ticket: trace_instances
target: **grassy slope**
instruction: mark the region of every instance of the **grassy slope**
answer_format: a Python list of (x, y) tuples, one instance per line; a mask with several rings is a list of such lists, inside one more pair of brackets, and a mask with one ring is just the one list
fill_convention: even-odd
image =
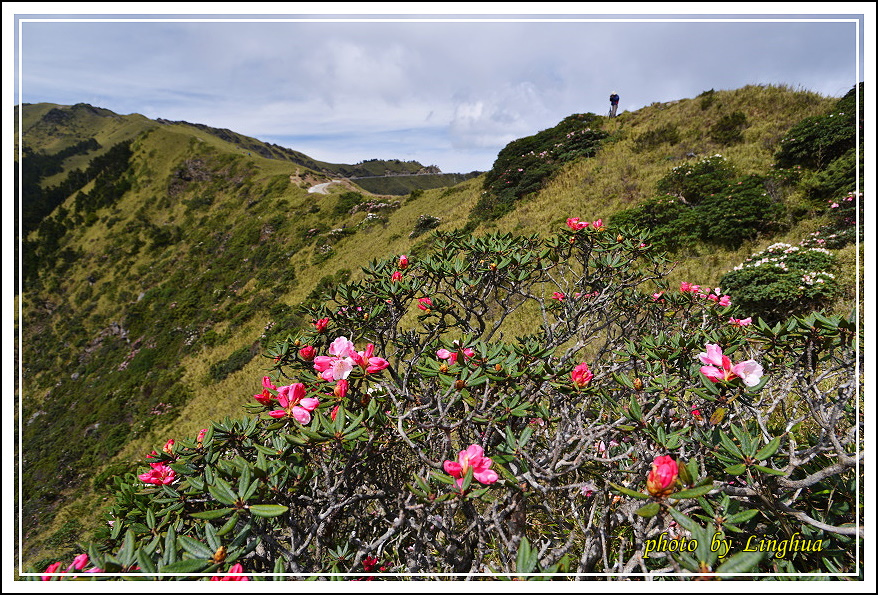
[[(161, 125), (135, 146), (139, 185), (112, 210), (118, 220), (110, 229), (106, 214), (97, 225), (72, 231), (69, 242), (87, 255), (72, 267), (63, 286), (68, 300), (87, 286), (86, 274), (107, 253), (106, 238), (115, 237), (139, 212), (156, 225), (194, 226), (180, 242), (154, 256), (141, 252), (121, 259), (100, 280), (108, 286), (126, 284), (135, 295), (161, 283), (162, 275), (174, 267), (197, 262), (190, 254), (200, 232), (206, 236), (225, 222), (233, 235), (235, 225), (281, 217), (285, 222), (269, 237), (259, 241), (299, 247), (287, 260), (271, 265), (278, 276), (291, 269), (296, 279), (271, 295), (275, 303), (297, 304), (323, 276), (348, 268), (356, 277), (366, 260), (410, 252), (424, 238), (408, 239), (420, 214), (442, 218), (440, 229), (462, 228), (482, 189), (479, 177), (449, 189), (426, 190), (417, 200), (404, 200), (400, 208), (387, 214), (387, 221), (362, 230), (334, 244), (332, 257), (314, 265), (315, 243), (301, 245), (296, 238), (309, 227), (354, 228), (366, 216), (362, 213), (335, 218), (331, 213), (338, 195), (348, 188), (333, 186), (329, 195), (308, 194), (298, 183), (287, 183), (251, 209), (224, 189), (211, 206), (193, 216), (180, 201), (165, 209), (148, 206), (167, 188), (167, 179), (184, 158), (209, 147), (220, 154), (237, 155), (239, 166), (253, 172), (247, 179), (256, 194), (277, 178), (298, 173), (295, 164), (243, 155), (239, 148), (186, 125)], [(563, 226), (566, 217), (605, 218), (652, 195), (655, 183), (690, 152), (703, 156), (721, 152), (744, 170), (766, 171), (776, 142), (795, 121), (827, 109), (836, 100), (776, 87), (748, 87), (741, 90), (717, 93), (714, 103), (704, 111), (698, 98), (653, 105), (601, 123), (614, 137), (593, 159), (570, 163), (540, 194), (520, 204), (513, 212), (483, 229), (548, 234)], [(241, 406), (258, 390), (263, 368), (260, 356), (218, 383), (207, 378), (210, 365), (258, 339), (270, 321), (269, 306), (262, 306), (244, 323), (234, 328), (226, 321), (217, 321), (212, 330), (220, 333), (232, 329), (226, 340), (214, 345), (204, 345), (181, 358), (183, 381), (194, 395), (171, 422), (160, 418), (144, 433), (135, 435), (114, 459), (121, 461), (135, 461), (170, 438), (191, 436), (213, 419), (241, 414)], [(760, 239), (733, 252), (695, 246), (672, 274), (672, 281), (687, 280), (710, 285), (747, 255), (774, 241), (796, 242), (818, 223), (805, 222), (782, 237)], [(708, 139), (706, 131), (725, 112), (744, 110), (750, 123), (743, 144), (721, 150)], [(93, 510), (101, 499), (85, 488), (70, 492), (79, 497), (61, 509), (53, 521), (31, 536), (35, 544), (78, 515), (100, 523)], [(639, 154), (632, 151), (636, 136), (666, 124), (677, 125), (682, 139), (676, 146), (663, 145)], [(259, 293), (268, 283), (243, 266), (233, 292), (216, 301), (220, 308)], [(85, 324), (93, 334), (120, 314), (121, 305), (107, 297), (111, 292), (100, 292)], [(24, 394), (44, 394), (54, 379), (51, 373), (30, 380)], [(35, 560), (52, 552), (50, 548), (36, 547), (26, 555)], [(109, 125), (98, 139), (105, 147), (114, 132)]]

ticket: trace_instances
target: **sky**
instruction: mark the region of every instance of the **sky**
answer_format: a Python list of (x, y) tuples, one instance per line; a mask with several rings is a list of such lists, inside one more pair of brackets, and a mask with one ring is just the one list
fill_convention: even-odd
[[(106, 11), (111, 4), (63, 3), (64, 14), (50, 14), (52, 3), (22, 3), (16, 14), (28, 16), (16, 31), (16, 102), (87, 103), (119, 113), (192, 122), (223, 128), (298, 150), (316, 159), (333, 163), (355, 163), (369, 159), (415, 160), (448, 172), (485, 171), (508, 142), (550, 128), (572, 113), (607, 113), (611, 92), (621, 95), (619, 111), (636, 110), (653, 103), (693, 97), (706, 90), (736, 89), (749, 84), (782, 84), (839, 98), (863, 78), (862, 41), (858, 49), (856, 14), (874, 11), (873, 4), (823, 4), (846, 12), (810, 16), (807, 23), (800, 15), (736, 13), (728, 9), (752, 5), (685, 3), (685, 10), (699, 9), (698, 22), (692, 14), (578, 14), (566, 12), (592, 3), (462, 3), (418, 3), (421, 14), (377, 14), (383, 3), (367, 4), (376, 14), (352, 16), (338, 11), (341, 4), (237, 4), (238, 10), (326, 10), (320, 14), (188, 14), (204, 22), (181, 22), (181, 16), (149, 11), (162, 4), (123, 3), (127, 14), (77, 14), (77, 9)], [(758, 3), (758, 10), (788, 10), (793, 4)], [(166, 4), (179, 10), (206, 10), (209, 5)], [(498, 14), (498, 5), (521, 11), (516, 14)], [(457, 7), (470, 13), (435, 14)], [(126, 19), (114, 22), (87, 22), (108, 17)], [(726, 14), (703, 14), (718, 7)], [(542, 14), (524, 14), (538, 6)], [(285, 21), (253, 22), (274, 17)]]

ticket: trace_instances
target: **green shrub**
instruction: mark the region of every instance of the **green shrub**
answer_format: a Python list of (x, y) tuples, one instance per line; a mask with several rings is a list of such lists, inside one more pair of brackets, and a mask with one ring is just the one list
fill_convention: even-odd
[(662, 144), (676, 145), (680, 140), (680, 136), (676, 126), (671, 124), (667, 124), (658, 128), (649, 130), (639, 136), (635, 137), (633, 150), (637, 153), (652, 149)]
[[(818, 170), (826, 167), (832, 162), (856, 147), (863, 123), (856, 120), (856, 89), (852, 88), (836, 105), (834, 110), (828, 114), (806, 118), (791, 128), (781, 141), (780, 148), (775, 155), (776, 166), (786, 168), (798, 165), (806, 168)], [(863, 107), (862, 84), (860, 90), (860, 111), (862, 119)]]
[(763, 251), (753, 254), (742, 263), (723, 276), (720, 282), (722, 288), (731, 295), (740, 315), (758, 316), (772, 323), (783, 320), (790, 316), (807, 313), (817, 309), (825, 304), (838, 293), (838, 286), (834, 275), (835, 258), (828, 250), (821, 248), (794, 246), (784, 243), (775, 243)]
[(700, 229), (699, 234), (703, 241), (733, 249), (739, 247), (744, 241), (754, 239), (761, 234), (771, 233), (778, 230), (784, 213), (783, 204), (773, 201), (765, 190), (765, 180), (760, 176), (751, 175), (736, 179), (715, 193), (705, 198), (697, 205), (695, 219)]
[(735, 174), (734, 167), (721, 155), (717, 154), (700, 160), (696, 163), (677, 166), (657, 183), (657, 191), (681, 198), (689, 204), (696, 205), (705, 198), (720, 191)]
[(716, 93), (714, 89), (712, 89), (703, 92), (697, 96), (700, 100), (699, 104), (702, 111), (705, 111), (711, 107), (715, 103), (716, 99)]
[(715, 142), (723, 146), (727, 146), (742, 142), (744, 140), (743, 131), (747, 126), (747, 122), (746, 115), (740, 111), (736, 111), (730, 114), (723, 115), (716, 124), (711, 127), (709, 134), (711, 139)]
[(346, 215), (356, 206), (364, 201), (364, 196), (358, 192), (351, 191), (340, 194), (333, 210), (334, 215), (339, 216)]

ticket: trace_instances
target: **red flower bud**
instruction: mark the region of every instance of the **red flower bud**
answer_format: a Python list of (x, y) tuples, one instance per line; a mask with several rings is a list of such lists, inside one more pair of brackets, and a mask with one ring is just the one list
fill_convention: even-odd
[(652, 464), (652, 468), (647, 479), (647, 491), (652, 495), (658, 497), (663, 497), (672, 493), (674, 489), (674, 484), (678, 476), (678, 466), (676, 461), (667, 455), (655, 458)]

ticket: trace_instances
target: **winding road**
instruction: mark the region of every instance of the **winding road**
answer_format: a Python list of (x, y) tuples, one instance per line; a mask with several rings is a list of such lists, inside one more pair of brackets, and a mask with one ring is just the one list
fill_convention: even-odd
[(332, 180), (332, 181), (315, 185), (309, 188), (308, 189), (308, 193), (328, 194), (328, 185), (335, 183), (340, 183), (342, 180)]

